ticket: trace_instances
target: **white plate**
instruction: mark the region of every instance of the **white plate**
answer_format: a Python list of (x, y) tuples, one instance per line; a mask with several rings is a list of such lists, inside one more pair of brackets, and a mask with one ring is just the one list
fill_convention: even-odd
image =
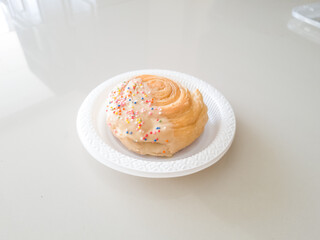
[[(82, 104), (79, 110), (77, 120), (77, 128), (79, 136), (84, 146), (91, 155), (100, 162), (111, 168), (128, 174), (145, 177), (160, 178), (177, 177), (194, 173), (208, 167), (216, 162), (224, 155), (231, 145), (235, 134), (236, 125), (234, 113), (230, 105), (223, 95), (214, 88), (205, 82), (189, 75), (172, 71), (164, 70), (139, 70), (118, 75), (104, 82), (95, 88), (87, 97)], [(106, 121), (105, 102), (110, 91), (117, 83), (142, 74), (151, 74), (166, 77), (179, 82), (186, 87), (192, 92), (198, 88), (203, 95), (204, 101), (208, 108), (208, 112), (209, 120), (202, 135), (196, 141), (186, 148), (180, 151), (170, 158), (146, 156), (139, 155), (132, 152), (122, 145), (119, 140), (114, 137), (107, 127)]]

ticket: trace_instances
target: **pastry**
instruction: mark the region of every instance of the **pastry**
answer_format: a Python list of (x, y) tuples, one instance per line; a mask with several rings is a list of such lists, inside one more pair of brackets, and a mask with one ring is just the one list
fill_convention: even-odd
[(163, 156), (168, 157), (189, 145), (200, 136), (203, 131), (208, 119), (207, 108), (203, 101), (201, 93), (197, 90), (192, 93), (187, 89), (178, 83), (167, 78), (153, 75), (140, 75), (123, 82), (112, 90), (107, 101), (107, 123), (115, 137), (116, 137), (130, 150), (143, 155)]

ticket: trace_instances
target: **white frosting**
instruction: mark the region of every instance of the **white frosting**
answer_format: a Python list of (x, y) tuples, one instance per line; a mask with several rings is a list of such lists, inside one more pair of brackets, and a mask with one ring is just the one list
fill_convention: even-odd
[(166, 144), (170, 141), (173, 141), (173, 132), (171, 129), (172, 124), (168, 120), (168, 119), (162, 116), (162, 109), (154, 105), (152, 96), (150, 95), (151, 91), (147, 86), (147, 84), (143, 82), (139, 78), (135, 78), (128, 81), (123, 82), (114, 88), (110, 94), (107, 101), (107, 123), (114, 135), (118, 138), (130, 149), (141, 154), (145, 154), (154, 150), (154, 154), (159, 153), (159, 145), (164, 156), (170, 155), (170, 144)]

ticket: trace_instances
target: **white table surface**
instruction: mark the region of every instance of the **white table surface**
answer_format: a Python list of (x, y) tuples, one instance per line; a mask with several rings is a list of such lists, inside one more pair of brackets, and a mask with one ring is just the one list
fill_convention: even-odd
[[(320, 32), (294, 21), (291, 16), (291, 8), (308, 2), (299, 0), (273, 1), (150, 1), (102, 0), (1, 1), (0, 24), (0, 240), (19, 239), (184, 239), (319, 239), (320, 233), (320, 110)], [(237, 119), (237, 131), (233, 145), (228, 152), (217, 164), (196, 174), (174, 179), (150, 179), (130, 176), (112, 170), (93, 159), (82, 146), (78, 138), (75, 125), (78, 108), (90, 90), (106, 79), (122, 72), (147, 68), (168, 69), (188, 73), (209, 82), (224, 94), (233, 106)]]

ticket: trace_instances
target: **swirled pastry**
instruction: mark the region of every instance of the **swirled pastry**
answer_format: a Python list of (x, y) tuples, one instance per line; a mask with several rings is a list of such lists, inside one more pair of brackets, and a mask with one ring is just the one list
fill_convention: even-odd
[(201, 93), (197, 90), (191, 94), (189, 90), (174, 81), (164, 77), (149, 75), (140, 75), (122, 83), (112, 90), (107, 101), (107, 123), (112, 131), (113, 135), (119, 139), (127, 148), (137, 153), (145, 155), (164, 156), (169, 157), (178, 151), (189, 145), (200, 136), (203, 131), (208, 119), (207, 112), (207, 108), (203, 101)]

